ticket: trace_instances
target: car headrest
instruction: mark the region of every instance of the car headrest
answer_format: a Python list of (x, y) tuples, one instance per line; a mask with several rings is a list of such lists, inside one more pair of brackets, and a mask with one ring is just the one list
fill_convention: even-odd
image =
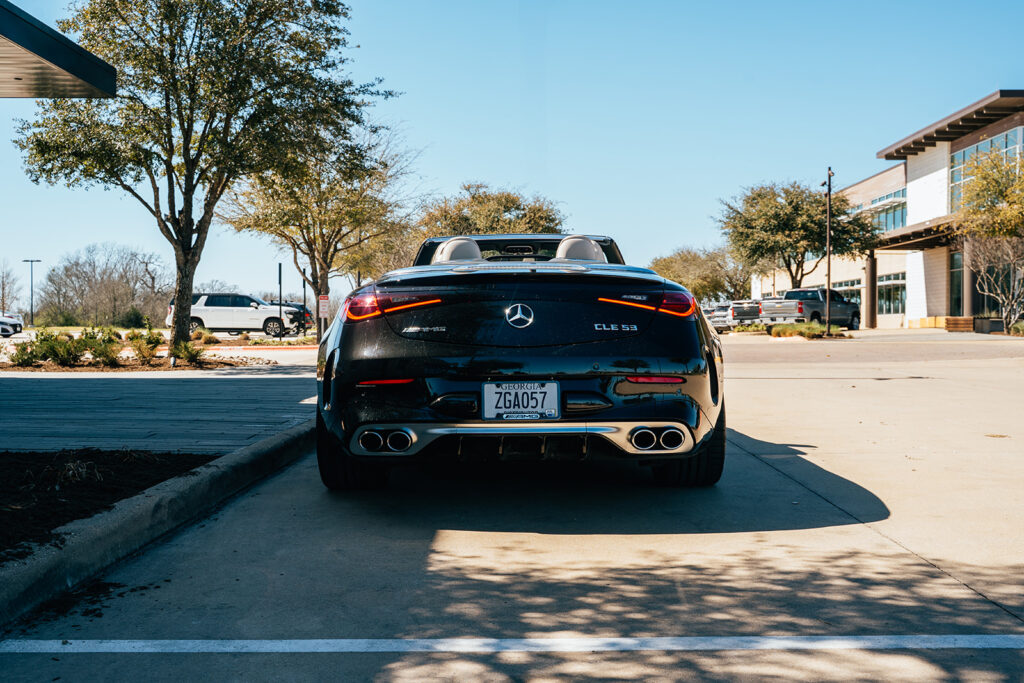
[(571, 235), (562, 239), (557, 248), (555, 258), (564, 259), (596, 261), (607, 262), (607, 260), (602, 249), (594, 240), (582, 235)]
[(467, 237), (453, 237), (442, 243), (436, 250), (431, 260), (431, 264), (436, 263), (460, 260), (482, 260), (482, 255), (481, 250), (475, 240)]

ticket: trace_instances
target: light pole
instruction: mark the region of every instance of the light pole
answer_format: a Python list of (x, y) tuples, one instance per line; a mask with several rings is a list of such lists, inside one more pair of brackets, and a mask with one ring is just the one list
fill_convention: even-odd
[(828, 168), (826, 181), (821, 184), (826, 187), (827, 210), (826, 221), (826, 271), (825, 308), (825, 336), (830, 336), (831, 332), (831, 309), (830, 305), (831, 291), (831, 218), (832, 178), (834, 174), (830, 166)]
[(41, 259), (23, 259), (23, 262), (27, 262), (30, 266), (30, 325), (34, 327), (34, 263), (41, 262)]
[(306, 333), (306, 318), (307, 304), (306, 281), (305, 267), (302, 270), (302, 284), (303, 300), (302, 323), (302, 332), (304, 336)]

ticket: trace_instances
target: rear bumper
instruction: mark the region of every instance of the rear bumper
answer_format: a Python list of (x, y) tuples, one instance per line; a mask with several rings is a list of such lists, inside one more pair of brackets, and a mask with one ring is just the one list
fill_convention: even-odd
[(763, 325), (787, 324), (808, 322), (808, 318), (805, 316), (790, 317), (780, 316), (765, 316), (760, 318), (756, 321)]
[[(448, 442), (447, 452), (461, 454), (466, 448), (467, 442), (472, 446), (490, 446), (498, 457), (511, 450), (522, 452), (534, 451), (540, 457), (553, 456), (557, 453), (574, 450), (582, 457), (606, 455), (649, 457), (686, 456), (696, 448), (693, 429), (681, 422), (649, 420), (627, 422), (597, 421), (531, 423), (401, 423), (364, 425), (355, 430), (348, 445), (350, 454), (369, 458), (403, 458), (420, 455), (442, 440)], [(630, 436), (642, 429), (650, 430), (659, 439), (651, 447), (641, 448), (634, 445)], [(398, 431), (409, 437), (409, 445), (401, 450), (391, 447), (388, 436)], [(376, 434), (383, 437), (381, 447), (370, 450), (363, 446), (367, 434)], [(661, 437), (670, 430), (681, 439), (681, 443), (661, 444)], [(596, 447), (600, 445), (613, 446), (612, 450)]]

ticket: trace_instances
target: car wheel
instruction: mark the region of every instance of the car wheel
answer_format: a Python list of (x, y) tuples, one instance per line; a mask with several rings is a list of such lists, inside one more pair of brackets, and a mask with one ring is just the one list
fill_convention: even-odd
[(190, 334), (195, 332), (198, 328), (203, 327), (203, 321), (198, 318), (190, 318), (189, 329)]
[(822, 320), (820, 314), (816, 312), (812, 314), (810, 318), (810, 322), (815, 323), (822, 324)]
[(263, 331), (267, 336), (274, 337), (281, 336), (283, 333), (283, 327), (281, 321), (277, 318), (268, 318), (263, 325)]
[(851, 318), (849, 326), (849, 330), (859, 330), (860, 322), (860, 318), (859, 314), (854, 314)]
[(712, 435), (707, 442), (697, 454), (685, 459), (675, 460), (653, 466), (654, 479), (659, 485), (671, 487), (705, 487), (712, 486), (720, 480), (724, 464), (726, 444), (726, 417), (724, 404)]
[(318, 408), (316, 419), (316, 444), (318, 468), (323, 485), (332, 491), (368, 489), (380, 488), (386, 485), (388, 476), (388, 467), (354, 460), (338, 438), (326, 428)]

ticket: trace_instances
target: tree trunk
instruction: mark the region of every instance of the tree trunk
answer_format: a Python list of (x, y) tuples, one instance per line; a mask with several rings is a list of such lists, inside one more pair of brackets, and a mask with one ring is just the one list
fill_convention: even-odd
[(176, 277), (174, 299), (174, 308), (171, 329), (171, 347), (180, 342), (188, 341), (190, 337), (191, 308), (194, 277), (199, 258), (192, 253), (176, 257)]

